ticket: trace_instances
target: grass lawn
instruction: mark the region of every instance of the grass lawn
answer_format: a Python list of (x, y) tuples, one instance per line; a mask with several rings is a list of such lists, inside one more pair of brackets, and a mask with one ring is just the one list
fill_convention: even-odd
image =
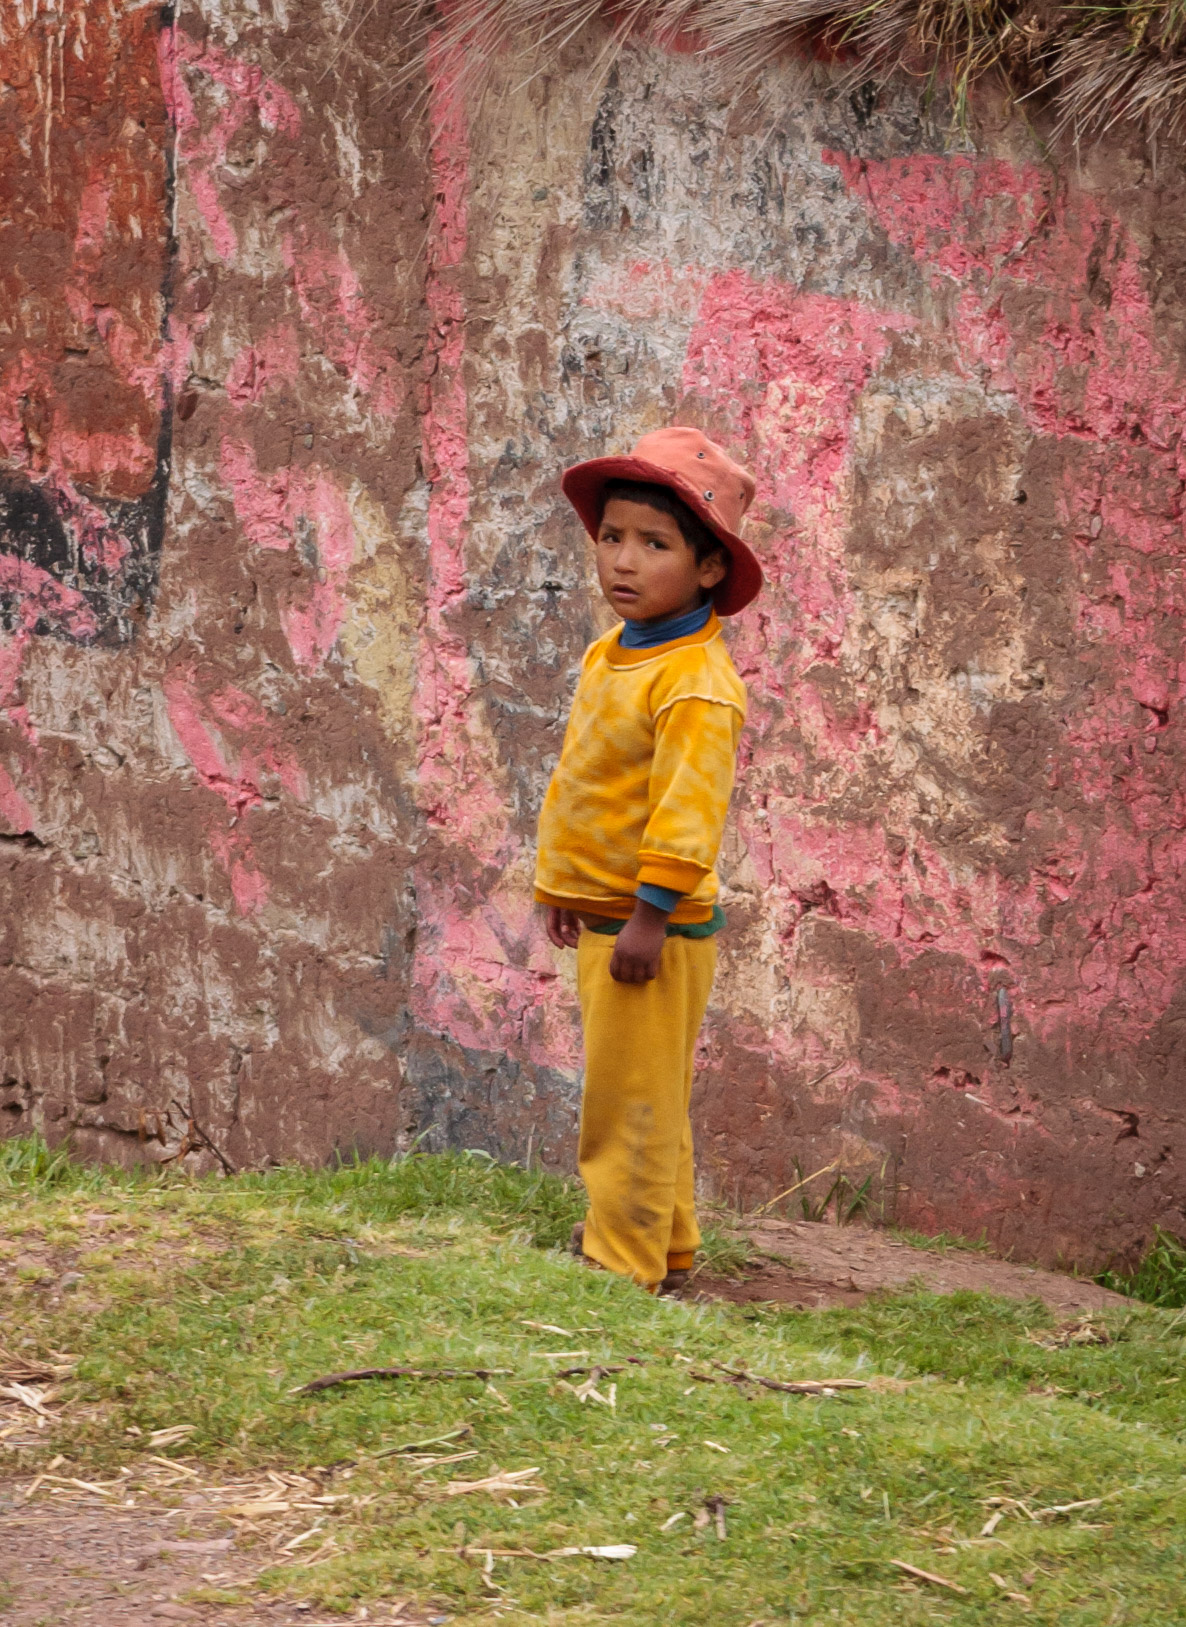
[[(408, 1594), (466, 1622), (694, 1624), (1053, 1622), (1137, 1627), (1186, 1621), (1186, 1458), (1180, 1397), (1186, 1314), (1144, 1306), (1098, 1319), (1108, 1342), (1062, 1344), (1044, 1308), (976, 1297), (898, 1294), (827, 1312), (656, 1301), (627, 1283), (582, 1267), (559, 1248), (580, 1203), (571, 1185), (462, 1155), (194, 1182), (178, 1175), (127, 1176), (81, 1168), (29, 1141), (0, 1145), (0, 1344), (17, 1356), (66, 1351), (79, 1358), (58, 1418), (28, 1447), (0, 1440), (3, 1477), (26, 1479), (60, 1457), (57, 1474), (95, 1480), (138, 1462), (151, 1432), (189, 1424), (188, 1438), (156, 1449), (211, 1480), (252, 1470), (311, 1471), (339, 1499), (318, 1513), (312, 1565), (282, 1554), (258, 1584), (345, 1614), (361, 1604)], [(393, 1366), (503, 1369), (488, 1381), (372, 1381), (295, 1395), (294, 1386), (336, 1369)], [(697, 1381), (717, 1362), (781, 1380), (851, 1378), (868, 1385), (825, 1397)], [(448, 1496), (449, 1484), (532, 1467), (546, 1491)], [(624, 1544), (637, 1548), (629, 1560), (499, 1555)], [(612, 1367), (584, 1400), (566, 1367)], [(960, 1591), (912, 1576), (893, 1561), (945, 1578)], [(269, 1552), (265, 1524), (241, 1539)], [(392, 1448), (432, 1441), (417, 1458)]]

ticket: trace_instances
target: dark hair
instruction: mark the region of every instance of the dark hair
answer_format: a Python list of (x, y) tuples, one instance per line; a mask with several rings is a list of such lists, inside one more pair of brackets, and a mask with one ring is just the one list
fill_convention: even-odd
[(612, 479), (607, 481), (602, 494), (602, 517), (606, 506), (613, 497), (645, 505), (674, 518), (684, 539), (694, 552), (697, 564), (701, 564), (717, 552), (724, 553), (728, 561), (728, 551), (720, 540), (688, 506), (670, 489), (657, 483), (633, 481), (624, 479)]

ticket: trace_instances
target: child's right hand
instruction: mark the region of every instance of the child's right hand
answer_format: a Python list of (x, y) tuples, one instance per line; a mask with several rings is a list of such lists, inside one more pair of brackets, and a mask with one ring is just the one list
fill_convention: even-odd
[(546, 909), (546, 930), (551, 943), (559, 948), (577, 948), (581, 927), (580, 919), (573, 910), (549, 906)]

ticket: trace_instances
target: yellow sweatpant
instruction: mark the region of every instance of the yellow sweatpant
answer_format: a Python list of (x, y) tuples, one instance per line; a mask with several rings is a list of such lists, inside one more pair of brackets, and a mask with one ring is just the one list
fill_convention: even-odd
[(665, 939), (657, 978), (642, 984), (618, 984), (608, 972), (616, 938), (583, 930), (578, 945), (578, 985), (583, 1021), (586, 1063), (579, 1146), (579, 1169), (589, 1197), (583, 1252), (608, 1269), (652, 1287), (672, 1269), (688, 1265), (701, 1239), (694, 1208), (693, 1142), (688, 1112), (696, 1041), (708, 1002), (716, 964), (716, 937), (693, 939), (673, 935)]

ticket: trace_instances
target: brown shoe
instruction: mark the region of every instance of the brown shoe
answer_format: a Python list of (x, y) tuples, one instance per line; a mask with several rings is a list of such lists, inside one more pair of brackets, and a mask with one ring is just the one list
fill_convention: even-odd
[(585, 1232), (585, 1223), (579, 1223), (574, 1226), (570, 1235), (568, 1246), (570, 1253), (583, 1264), (590, 1269), (601, 1271), (606, 1269), (601, 1263), (585, 1253), (583, 1247)]
[(690, 1275), (690, 1269), (677, 1269), (668, 1271), (667, 1275), (659, 1284), (656, 1290), (657, 1295), (661, 1297), (668, 1297), (681, 1298), (687, 1286)]

